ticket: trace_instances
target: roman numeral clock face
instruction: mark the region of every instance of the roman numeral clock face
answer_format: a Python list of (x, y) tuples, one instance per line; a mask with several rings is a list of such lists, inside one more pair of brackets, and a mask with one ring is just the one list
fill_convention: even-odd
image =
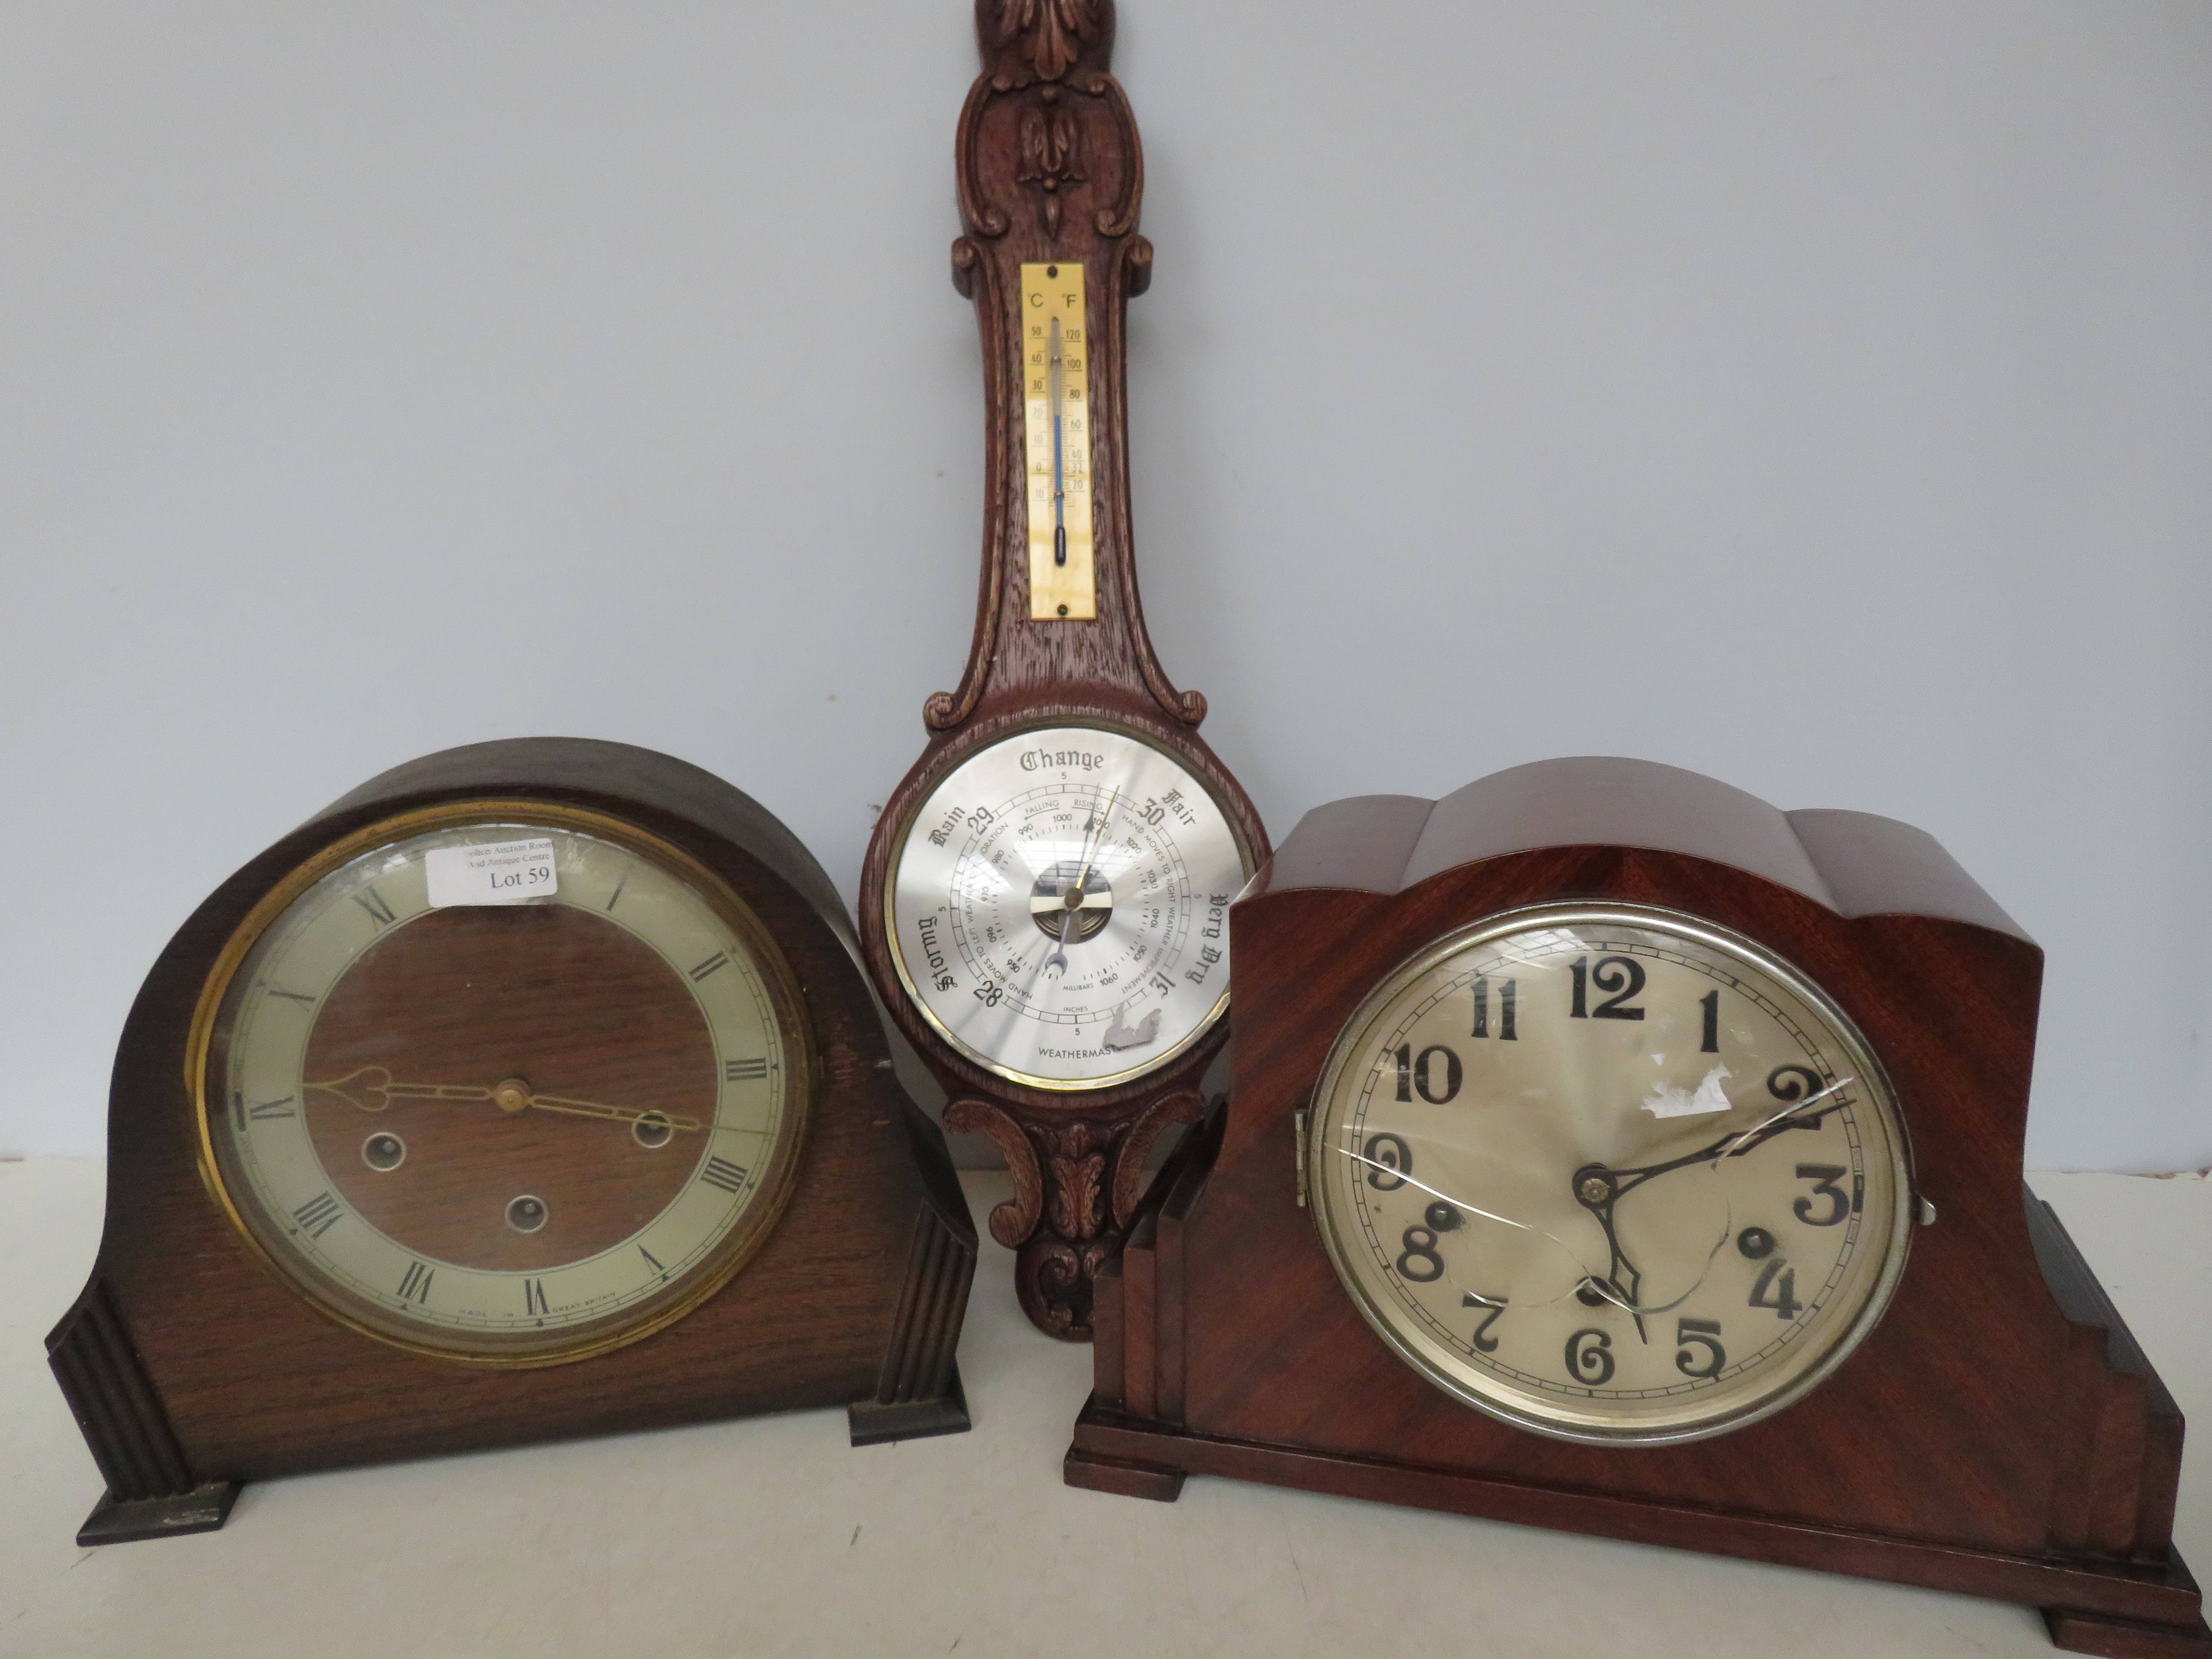
[(1370, 1323), (1417, 1370), (1467, 1403), (1541, 1433), (1594, 1443), (1657, 1443), (1717, 1435), (1781, 1410), (1826, 1377), (1878, 1320), (1904, 1265), (1911, 1203), (1901, 1120), (1876, 1060), (1840, 1009), (1789, 965), (1736, 935), (1665, 912), (1578, 908), (1517, 913), (1442, 941), (1383, 981), (1346, 1027), (1324, 1071), (1305, 1146), (1317, 1222), (1339, 1273)]
[(435, 809), (356, 835), (277, 888), (242, 928), (210, 984), (196, 1065), (204, 1148), (219, 1195), (244, 1234), (288, 1282), (344, 1323), (412, 1348), (469, 1359), (543, 1364), (599, 1352), (665, 1325), (726, 1281), (763, 1236), (786, 1195), (805, 1125), (812, 1071), (792, 975), (760, 922), (723, 884), (680, 853), (625, 825), (567, 809), (520, 804)]

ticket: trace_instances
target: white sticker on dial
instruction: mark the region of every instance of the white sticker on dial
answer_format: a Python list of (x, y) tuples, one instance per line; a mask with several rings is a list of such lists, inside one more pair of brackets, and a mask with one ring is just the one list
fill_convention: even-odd
[(557, 892), (553, 842), (549, 837), (510, 842), (431, 848), (424, 854), (428, 902), (432, 908), (513, 903)]

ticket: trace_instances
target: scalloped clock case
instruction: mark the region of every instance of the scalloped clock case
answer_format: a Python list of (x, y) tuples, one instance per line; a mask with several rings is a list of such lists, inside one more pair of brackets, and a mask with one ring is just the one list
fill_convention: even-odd
[[(538, 738), (469, 745), (415, 760), (370, 780), (250, 861), (202, 904), (163, 951), (132, 1007), (118, 1048), (111, 1092), (106, 1224), (91, 1281), (47, 1340), (51, 1365), (107, 1486), (78, 1539), (88, 1545), (219, 1528), (243, 1480), (795, 1408), (848, 1406), (855, 1444), (964, 1430), (969, 1421), (954, 1358), (975, 1260), (975, 1235), (940, 1133), (901, 1089), (842, 902), (813, 857), (771, 813), (717, 777), (667, 756), (611, 742)], [(257, 1258), (204, 1185), (186, 1057), (188, 1030), (204, 981), (225, 943), (257, 901), (298, 866), (362, 827), (419, 807), (489, 796), (584, 808), (632, 824), (690, 854), (731, 886), (767, 927), (795, 971), (820, 1068), (811, 1120), (790, 1197), (761, 1249), (733, 1278), (668, 1328), (611, 1352), (536, 1369), (490, 1369), (425, 1356), (368, 1337), (309, 1307)]]
[[(1215, 1474), (1961, 1591), (2039, 1607), (2058, 1646), (2104, 1656), (2212, 1655), (2197, 1587), (2170, 1540), (2184, 1426), (2178, 1409), (2052, 1212), (2022, 1186), (2024, 1135), (2042, 953), (1929, 836), (1890, 819), (1840, 811), (1784, 812), (1707, 777), (1635, 761), (1577, 758), (1512, 769), (1436, 801), (1389, 795), (1344, 799), (1308, 813), (1231, 916), (1238, 974), (1234, 1087), (1229, 1103), (1179, 1148), (1139, 1206), (1123, 1255), (1098, 1280), (1094, 1394), (1077, 1423), (1065, 1470), (1069, 1484), (1168, 1500), (1188, 1474)], [(1394, 1356), (1338, 1282), (1301, 1195), (1295, 1125), (1345, 1021), (1399, 963), (1456, 927), (1516, 907), (1564, 900), (1636, 902), (1706, 917), (1778, 951), (1830, 992), (1870, 1041), (1894, 1083), (1911, 1139), (1916, 1189), (1936, 1212), (1917, 1232), (1893, 1303), (1861, 1347), (1813, 1394), (1771, 1419), (1701, 1443), (1636, 1449), (1575, 1444), (1529, 1433), (1455, 1401)]]

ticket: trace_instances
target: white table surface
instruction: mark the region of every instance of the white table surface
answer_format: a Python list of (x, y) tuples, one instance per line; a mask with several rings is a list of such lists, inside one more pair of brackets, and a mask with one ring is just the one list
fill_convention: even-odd
[[(2000, 1603), (1198, 1477), (1173, 1506), (1068, 1489), (1059, 1474), (1071, 1422), (1089, 1390), (1090, 1352), (1033, 1332), (1013, 1307), (1008, 1255), (986, 1240), (960, 1358), (975, 1427), (965, 1435), (854, 1450), (835, 1410), (251, 1485), (222, 1532), (82, 1551), (72, 1541), (101, 1484), (45, 1365), (42, 1336), (76, 1294), (94, 1255), (101, 1210), (100, 1164), (58, 1160), (0, 1164), (0, 1654), (27, 1659), (502, 1656), (734, 1659), (756, 1656), (1366, 1656), (1699, 1659), (2041, 1655), (2051, 1652), (2034, 1612)], [(2074, 1174), (2037, 1177), (2186, 1413), (2212, 1431), (2212, 1184)], [(2184, 1556), (2212, 1566), (2212, 1445), (2197, 1441), (2186, 1458), (2177, 1533)], [(1004, 1190), (1003, 1176), (966, 1177), (979, 1218)]]

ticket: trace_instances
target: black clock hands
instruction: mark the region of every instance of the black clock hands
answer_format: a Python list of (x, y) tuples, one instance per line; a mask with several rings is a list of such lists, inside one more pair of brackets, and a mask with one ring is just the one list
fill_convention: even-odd
[(1836, 1095), (1856, 1079), (1846, 1077), (1802, 1099), (1792, 1102), (1748, 1130), (1721, 1136), (1703, 1147), (1674, 1159), (1642, 1168), (1615, 1170), (1601, 1164), (1591, 1164), (1577, 1171), (1571, 1182), (1577, 1201), (1595, 1211), (1601, 1205), (1608, 1209), (1621, 1196), (1655, 1176), (1708, 1161), (1716, 1166), (1724, 1158), (1744, 1156), (1789, 1129), (1814, 1125), (1828, 1113), (1839, 1109), (1848, 1103), (1838, 1098), (1814, 1112), (1807, 1111), (1814, 1103)]
[[(1808, 1097), (1790, 1103), (1751, 1129), (1722, 1136), (1684, 1156), (1649, 1166), (1615, 1170), (1599, 1163), (1584, 1165), (1571, 1176), (1571, 1188), (1577, 1202), (1590, 1212), (1602, 1229), (1610, 1255), (1607, 1284), (1593, 1283), (1589, 1288), (1603, 1299), (1622, 1307), (1636, 1319), (1639, 1337), (1645, 1339), (1642, 1315), (1665, 1311), (1686, 1299), (1698, 1285), (1663, 1308), (1644, 1308), (1640, 1295), (1642, 1275), (1620, 1243), (1613, 1215), (1620, 1198), (1657, 1176), (1704, 1163), (1716, 1169), (1725, 1158), (1742, 1157), (1789, 1129), (1817, 1125), (1821, 1118), (1847, 1103), (1838, 1098), (1813, 1112), (1814, 1103), (1836, 1096), (1855, 1079), (1846, 1077)], [(1707, 1258), (1707, 1267), (1721, 1246), (1717, 1243)], [(1720, 1241), (1724, 1243), (1729, 1231), (1724, 1225)]]

